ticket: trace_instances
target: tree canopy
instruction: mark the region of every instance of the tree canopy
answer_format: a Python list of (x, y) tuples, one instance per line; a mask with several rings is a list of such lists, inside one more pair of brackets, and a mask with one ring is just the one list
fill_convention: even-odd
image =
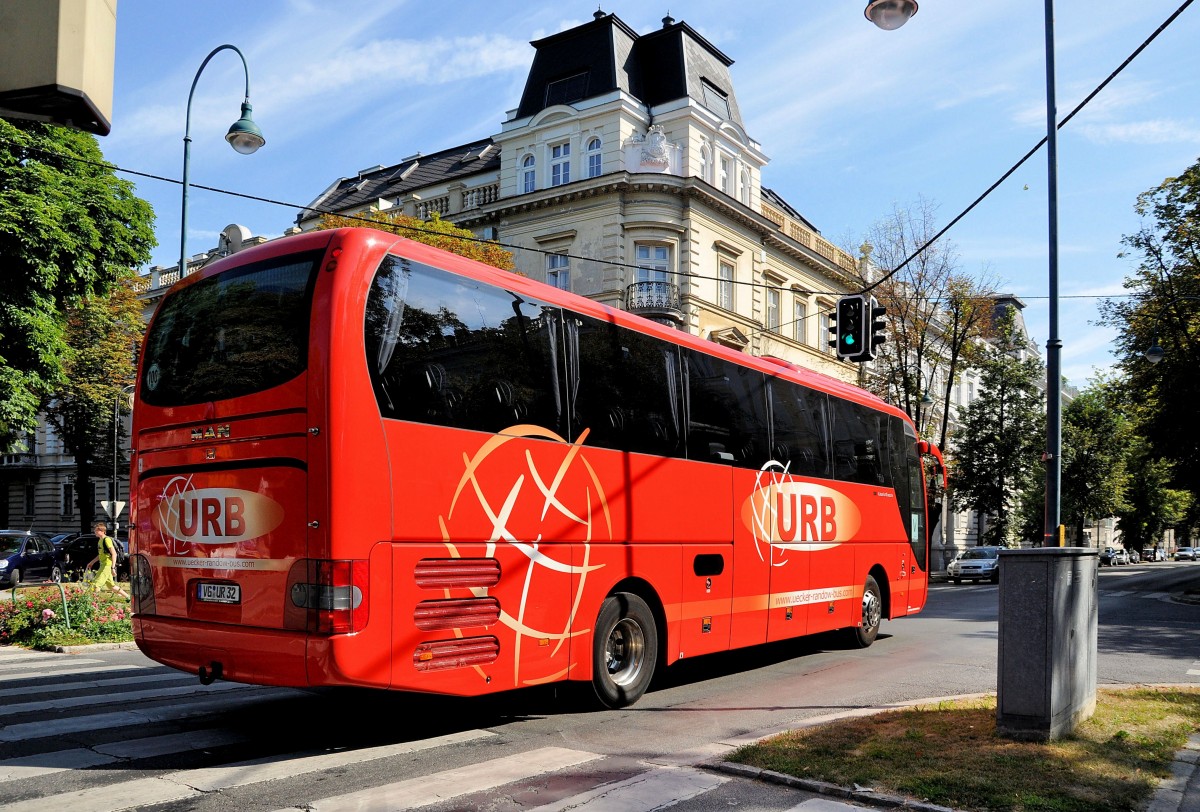
[(67, 349), (65, 309), (80, 296), (103, 295), (116, 280), (148, 261), (155, 242), (152, 207), (134, 194), (134, 185), (117, 177), (104, 160), (95, 137), (75, 130), (40, 123), (0, 119), (0, 265), (5, 283), (0, 286), (0, 446), (8, 447), (17, 436), (36, 427), (37, 415), (63, 379)]
[[(1200, 161), (1139, 196), (1135, 208), (1143, 218), (1143, 228), (1122, 240), (1139, 260), (1137, 270), (1123, 283), (1131, 295), (1126, 301), (1111, 300), (1102, 307), (1106, 324), (1118, 327), (1117, 351), (1130, 391), (1141, 406), (1141, 425), (1155, 452), (1174, 463), (1172, 481), (1178, 487), (1200, 493), (1200, 423), (1195, 416), (1200, 398), (1200, 310)], [(1162, 361), (1154, 365), (1143, 356), (1153, 345), (1163, 349)]]
[(368, 213), (351, 217), (329, 214), (323, 216), (318, 226), (318, 230), (351, 227), (370, 227), (382, 230), (506, 270), (513, 271), (515, 266), (512, 254), (493, 241), (482, 240), (469, 230), (444, 220), (436, 213), (427, 221), (395, 211), (382, 211), (373, 209)]
[(1044, 418), (1040, 388), (1041, 364), (1036, 354), (1026, 352), (1024, 335), (1015, 327), (1014, 312), (1010, 307), (998, 322), (995, 335), (979, 363), (981, 370), (981, 393), (968, 406), (956, 434), (951, 476), (952, 498), (955, 509), (969, 508), (989, 518), (982, 534), (985, 543), (1005, 545), (1013, 540), (1015, 525), (1013, 510), (1017, 494), (1027, 490), (1039, 470), (1039, 451), (1043, 444)]
[(1081, 544), (1086, 519), (1113, 516), (1124, 507), (1129, 478), (1127, 462), (1134, 437), (1132, 420), (1124, 411), (1125, 394), (1117, 382), (1102, 379), (1095, 382), (1068, 403), (1062, 412), (1063, 432), (1063, 463), (1061, 471), (1062, 514), (1064, 522), (1076, 527), (1076, 540)]

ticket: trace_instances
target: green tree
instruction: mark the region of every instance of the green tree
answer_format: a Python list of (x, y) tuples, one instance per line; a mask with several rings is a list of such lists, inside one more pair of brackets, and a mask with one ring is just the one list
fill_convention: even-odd
[(1160, 544), (1165, 531), (1184, 522), (1194, 502), (1193, 494), (1188, 491), (1170, 488), (1172, 463), (1154, 454), (1149, 444), (1143, 441), (1135, 441), (1130, 460), (1130, 486), (1125, 507), (1117, 512), (1118, 526), (1122, 534), (1124, 545), (1127, 549), (1137, 549)]
[(0, 119), (0, 266), (3, 270), (3, 283), (0, 287), (0, 448), (9, 447), (17, 436), (36, 427), (37, 415), (63, 378), (63, 360), (67, 353), (65, 308), (75, 297), (100, 294), (127, 272), (148, 261), (154, 244), (152, 207), (134, 194), (133, 184), (116, 177), (104, 160), (95, 138), (79, 131), (38, 123)]
[(1025, 489), (1039, 469), (1039, 450), (1043, 443), (1044, 417), (1040, 390), (1041, 364), (1035, 354), (1028, 352), (1027, 342), (1015, 324), (1014, 312), (1010, 307), (998, 321), (995, 335), (979, 362), (981, 373), (981, 393), (967, 408), (960, 427), (956, 432), (950, 482), (954, 510), (971, 509), (988, 518), (982, 539), (985, 543), (1007, 545), (1015, 534), (1014, 508), (1018, 499), (1012, 495)]
[(437, 213), (428, 221), (406, 215), (400, 212), (371, 209), (368, 213), (351, 217), (328, 214), (323, 216), (318, 226), (318, 230), (352, 227), (370, 227), (382, 230), (506, 270), (513, 271), (515, 266), (512, 254), (494, 241), (480, 240), (473, 232), (441, 219)]
[(1100, 518), (1114, 515), (1123, 507), (1128, 480), (1127, 462), (1133, 431), (1131, 420), (1124, 412), (1125, 391), (1113, 381), (1102, 379), (1094, 383), (1071, 401), (1063, 410), (1063, 463), (1061, 471), (1062, 511), (1064, 522), (1076, 528), (1076, 539), (1082, 542), (1085, 523), (1088, 518)]
[(114, 469), (114, 432), (121, 430), (117, 415), (123, 387), (133, 382), (136, 373), (135, 352), (144, 332), (141, 304), (132, 286), (133, 274), (131, 270), (125, 279), (109, 288), (109, 293), (78, 297), (67, 309), (65, 337), (67, 348), (61, 360), (65, 374), (46, 408), (47, 419), (74, 458), (76, 469), (76, 496), (81, 531), (86, 532), (97, 507), (87, 484), (95, 477), (105, 479)]
[[(1172, 486), (1200, 493), (1200, 421), (1196, 421), (1196, 405), (1200, 400), (1200, 310), (1200, 161), (1138, 197), (1135, 208), (1145, 225), (1137, 232), (1122, 241), (1139, 259), (1138, 269), (1123, 284), (1132, 293), (1126, 301), (1111, 300), (1101, 307), (1105, 324), (1118, 327), (1117, 350), (1121, 369), (1142, 411), (1140, 427), (1152, 445), (1153, 453), (1176, 463), (1171, 468)], [(1150, 364), (1143, 355), (1154, 344), (1166, 351), (1160, 363)]]

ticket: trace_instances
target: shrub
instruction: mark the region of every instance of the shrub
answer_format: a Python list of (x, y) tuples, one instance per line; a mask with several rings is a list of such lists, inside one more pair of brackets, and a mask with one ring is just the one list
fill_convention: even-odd
[(67, 584), (63, 586), (66, 598), (66, 617), (64, 611), (62, 596), (57, 587), (22, 591), (12, 601), (0, 601), (0, 645), (14, 644), (40, 649), (52, 649), (57, 646), (105, 642), (132, 641), (131, 610), (128, 601), (113, 592), (96, 592), (87, 587)]

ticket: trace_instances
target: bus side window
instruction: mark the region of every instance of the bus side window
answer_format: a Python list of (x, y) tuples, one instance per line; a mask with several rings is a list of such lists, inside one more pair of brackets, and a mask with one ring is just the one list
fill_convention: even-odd
[(832, 398), (832, 438), (835, 468), (834, 475), (836, 479), (874, 485), (890, 485), (891, 476), (885, 467), (887, 433), (883, 415), (856, 403)]
[(555, 364), (559, 309), (526, 300), (514, 293), (391, 255), (381, 265), (368, 297), (365, 338), (377, 400), (383, 417), (496, 433), (515, 424), (530, 423), (558, 432), (562, 430), (558, 372)]
[(827, 398), (824, 394), (796, 384), (773, 378), (769, 383), (772, 421), (772, 459), (786, 467), (789, 473), (802, 476), (826, 478), (830, 476), (828, 444)]
[(685, 349), (688, 399), (688, 459), (730, 464), (740, 467), (759, 469), (770, 459), (770, 431), (766, 408), (765, 376), (761, 373), (700, 352)]
[(566, 320), (577, 322), (576, 339), (567, 343), (574, 345), (578, 380), (573, 384), (570, 350), (567, 358), (569, 402), (573, 437), (588, 429), (587, 444), (619, 450), (668, 456), (679, 455), (680, 428), (679, 383), (676, 349), (670, 344), (593, 318), (567, 313)]

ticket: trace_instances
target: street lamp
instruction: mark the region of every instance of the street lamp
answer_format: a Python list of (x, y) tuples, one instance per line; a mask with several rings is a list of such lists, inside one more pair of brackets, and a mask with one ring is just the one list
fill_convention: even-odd
[[(123, 396), (129, 396), (129, 407), (132, 408), (132, 395), (135, 385), (129, 384), (121, 388), (114, 398), (113, 439), (113, 473), (111, 499), (115, 503), (119, 498), (118, 475), (119, 447), (119, 422), (120, 404)], [(118, 512), (114, 507), (111, 517), (115, 522)]]
[(869, 0), (864, 12), (866, 17), (883, 30), (894, 30), (904, 25), (908, 19), (917, 13), (918, 5), (914, 0)]
[[(1161, 362), (1166, 357), (1166, 351), (1159, 345), (1157, 335), (1151, 347), (1144, 352), (1143, 356), (1150, 364), (1155, 365)], [(1174, 297), (1159, 308), (1155, 318), (1157, 322), (1161, 321), (1163, 316), (1166, 312), (1167, 308), (1175, 299), (1184, 300), (1200, 300), (1200, 296), (1183, 295)]]
[(252, 154), (265, 144), (265, 140), (259, 128), (252, 119), (252, 106), (249, 100), (250, 95), (248, 69), (245, 59), (239, 49), (233, 45), (225, 44), (212, 50), (201, 64), (192, 83), (187, 105), (184, 144), (184, 153), (182, 187), (181, 245), (179, 265), (180, 279), (187, 273), (187, 221), (190, 159), (190, 122), (192, 101), (196, 85), (204, 69), (212, 58), (222, 50), (232, 50), (238, 55), (242, 62), (245, 74), (245, 97), (241, 107), (241, 116), (229, 129), (225, 137), (235, 151), (241, 154)]
[[(1057, 114), (1056, 110), (1053, 11), (1053, 0), (1045, 0), (1046, 107), (1048, 195), (1048, 284), (1049, 337), (1047, 341), (1047, 440), (1044, 458), (1046, 465), (1046, 490), (1043, 546), (1059, 546), (1061, 518), (1061, 340), (1059, 336), (1057, 170)], [(917, 10), (916, 0), (869, 0), (865, 10), (866, 17), (883, 30), (893, 30), (903, 25)]]

